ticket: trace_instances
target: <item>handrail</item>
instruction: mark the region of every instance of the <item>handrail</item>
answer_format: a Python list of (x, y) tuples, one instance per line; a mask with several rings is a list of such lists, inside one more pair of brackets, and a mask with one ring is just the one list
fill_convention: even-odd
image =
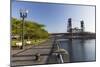
[[(59, 52), (58, 56), (59, 54), (60, 63), (64, 63), (63, 57), (61, 53)], [(60, 51), (60, 43), (56, 41), (57, 49), (59, 51)]]

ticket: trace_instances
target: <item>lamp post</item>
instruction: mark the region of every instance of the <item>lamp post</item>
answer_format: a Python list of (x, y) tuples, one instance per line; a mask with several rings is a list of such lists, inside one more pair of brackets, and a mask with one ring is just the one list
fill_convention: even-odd
[(27, 19), (27, 16), (28, 10), (24, 9), (20, 9), (20, 17), (22, 20), (21, 26), (22, 30), (21, 37), (22, 44), (21, 49), (23, 49), (24, 43), (24, 21), (26, 17)]

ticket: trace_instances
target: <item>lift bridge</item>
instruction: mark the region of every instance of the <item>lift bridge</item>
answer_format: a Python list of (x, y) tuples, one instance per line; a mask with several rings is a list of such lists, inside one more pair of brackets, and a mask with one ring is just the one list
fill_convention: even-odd
[(67, 28), (67, 32), (65, 33), (50, 33), (50, 38), (52, 38), (56, 36), (57, 38), (64, 39), (81, 39), (79, 38), (84, 39), (95, 39), (96, 37), (95, 38), (96, 34), (91, 32), (86, 32), (85, 30), (84, 21), (82, 19), (80, 22), (80, 29), (77, 27), (73, 28), (72, 25), (72, 19), (70, 17), (68, 20)]

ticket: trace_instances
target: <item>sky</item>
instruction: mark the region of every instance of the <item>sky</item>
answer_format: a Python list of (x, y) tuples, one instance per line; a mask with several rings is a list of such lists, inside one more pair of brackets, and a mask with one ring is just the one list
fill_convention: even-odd
[(28, 11), (28, 15), (26, 19), (27, 20), (34, 21), (38, 23), (43, 24), (47, 27), (44, 28), (50, 33), (63, 33), (67, 32), (67, 24), (68, 18), (72, 18), (72, 24), (73, 28), (75, 27), (79, 27), (80, 29), (80, 21), (83, 20), (84, 20), (85, 27), (85, 31), (91, 32), (95, 32), (95, 6), (78, 5), (64, 4), (60, 4), (48, 3), (44, 3), (30, 2), (26, 2), (12, 1), (11, 9), (12, 13), (11, 11), (11, 17), (14, 17), (20, 19), (20, 17), (19, 10), (22, 9), (27, 9)]

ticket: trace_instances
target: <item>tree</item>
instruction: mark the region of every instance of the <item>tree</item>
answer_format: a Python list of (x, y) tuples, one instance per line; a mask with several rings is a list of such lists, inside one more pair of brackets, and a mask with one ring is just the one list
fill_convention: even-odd
[[(44, 29), (45, 27), (45, 25), (37, 23), (38, 22), (30, 21), (25, 21), (24, 24), (24, 30), (23, 28), (24, 32), (24, 35), (25, 39), (29, 39), (27, 40), (33, 39), (37, 40), (38, 39), (43, 39), (48, 38), (48, 32)], [(12, 25), (11, 23), (12, 28), (11, 29), (12, 35), (17, 35), (21, 36), (22, 28), (21, 29), (22, 22), (19, 20), (15, 18), (10, 19), (13, 21), (11, 21)]]

